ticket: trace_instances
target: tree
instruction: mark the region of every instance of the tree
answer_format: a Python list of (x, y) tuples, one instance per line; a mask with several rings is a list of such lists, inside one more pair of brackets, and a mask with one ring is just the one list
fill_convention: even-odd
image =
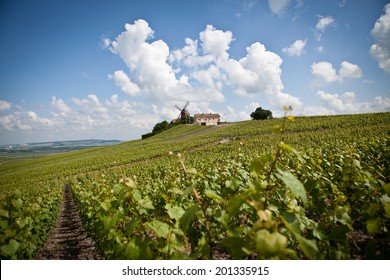
[(251, 115), (250, 115), (253, 120), (260, 120), (271, 119), (272, 117), (272, 112), (269, 110), (263, 109), (262, 107), (258, 107), (255, 111), (256, 112), (252, 112)]
[(163, 122), (159, 123), (157, 123), (154, 127), (152, 132), (155, 134), (156, 134), (165, 130), (168, 128), (169, 124), (165, 119)]

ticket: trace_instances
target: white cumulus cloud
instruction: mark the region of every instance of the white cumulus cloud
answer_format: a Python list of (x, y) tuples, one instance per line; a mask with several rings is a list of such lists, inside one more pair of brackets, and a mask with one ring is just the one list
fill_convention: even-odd
[[(72, 97), (71, 102), (67, 103), (60, 98), (53, 96), (51, 100), (51, 105), (53, 110), (51, 116), (47, 117), (40, 114), (34, 111), (24, 109), (20, 106), (17, 106), (18, 110), (6, 115), (0, 115), (0, 132), (5, 132), (9, 135), (28, 131), (30, 136), (36, 134), (41, 139), (50, 135), (54, 139), (58, 139), (59, 135), (64, 139), (80, 138), (80, 135), (87, 137), (111, 139), (116, 138), (125, 139), (138, 138), (142, 132), (147, 132), (155, 123), (159, 121), (159, 116), (152, 113), (153, 107), (145, 103), (130, 102), (127, 100), (119, 100), (118, 95), (114, 95), (110, 98), (105, 100), (100, 100), (98, 96), (94, 94), (90, 94), (83, 98), (78, 98)], [(134, 135), (130, 134), (134, 131)]]
[(64, 114), (71, 112), (71, 108), (66, 105), (64, 101), (60, 98), (56, 99), (58, 98), (54, 96), (52, 98), (51, 104), (52, 108), (56, 111), (59, 111), (61, 113), (66, 113)]
[(226, 121), (240, 121), (249, 120), (250, 118), (250, 111), (248, 114), (247, 110), (243, 111), (244, 110), (238, 111), (236, 110), (230, 106), (227, 106), (225, 112), (226, 113), (223, 113), (221, 117)]
[(390, 2), (385, 7), (385, 14), (381, 15), (381, 16), (376, 22), (373, 29), (371, 30), (371, 34), (375, 39), (375, 43), (371, 46), (370, 50), (370, 54), (378, 61), (379, 67), (383, 69), (385, 72), (390, 73)]
[[(109, 76), (123, 92), (130, 96), (138, 95), (157, 103), (158, 107), (170, 107), (175, 102), (183, 102), (188, 100), (193, 103), (214, 101), (221, 102), (225, 101), (224, 89), (229, 88), (235, 93), (242, 96), (253, 95), (267, 95), (274, 105), (294, 105), (298, 107), (302, 105), (299, 99), (283, 92), (284, 87), (281, 78), (281, 68), (282, 60), (277, 54), (267, 50), (263, 44), (256, 42), (246, 48), (247, 54), (240, 59), (230, 58), (229, 52), (230, 46), (234, 39), (232, 32), (217, 29), (211, 25), (207, 25), (205, 29), (199, 33), (199, 39), (185, 38), (185, 47), (171, 51), (168, 45), (162, 40), (153, 41), (154, 32), (145, 20), (138, 20), (131, 24), (125, 24), (125, 30), (111, 42), (110, 50), (121, 57), (129, 69), (129, 76), (120, 69)], [(302, 52), (303, 47), (298, 41), (295, 45), (296, 52)], [(295, 104), (285, 104), (285, 102), (292, 102)]]
[(345, 79), (354, 79), (361, 78), (363, 74), (361, 68), (357, 65), (351, 63), (347, 61), (343, 61), (340, 66), (339, 73), (337, 71), (330, 62), (323, 61), (321, 62), (311, 64), (311, 69), (312, 73), (315, 77), (315, 80), (312, 81), (312, 85), (317, 86), (322, 86), (322, 85), (338, 81), (341, 82)]
[(39, 116), (36, 112), (32, 111), (19, 110), (4, 116), (0, 116), (0, 130), (11, 131), (27, 131), (45, 129), (50, 129), (54, 127), (55, 122), (51, 119)]
[(312, 73), (316, 78), (315, 84), (319, 86), (322, 82), (329, 83), (336, 81), (340, 81), (340, 77), (337, 75), (337, 71), (334, 69), (332, 64), (328, 62), (324, 61), (320, 62), (311, 64)]
[(329, 16), (320, 16), (318, 21), (314, 29), (314, 32), (317, 40), (320, 41), (322, 36), (328, 27), (334, 25), (335, 21), (335, 20), (333, 17)]
[[(183, 101), (198, 101), (202, 99), (207, 99), (220, 102), (225, 99), (217, 83), (211, 87), (206, 88), (202, 85), (194, 85), (189, 82), (190, 75), (181, 75), (178, 79), (176, 76), (181, 70), (182, 63), (184, 60), (184, 66), (191, 67), (195, 67), (201, 64), (207, 64), (218, 57), (227, 55), (226, 51), (229, 47), (232, 36), (231, 32), (224, 32), (216, 29), (210, 25), (200, 34), (202, 49), (204, 56), (198, 54), (198, 46), (196, 40), (186, 39), (187, 46), (180, 50), (170, 51), (169, 46), (162, 40), (152, 41), (154, 32), (145, 20), (140, 19), (131, 24), (125, 24), (125, 30), (111, 44), (110, 50), (115, 54), (119, 55), (129, 68), (130, 72), (129, 76), (120, 70), (110, 76), (122, 90), (129, 95), (140, 95), (148, 99), (158, 100), (160, 102)], [(179, 65), (175, 69), (174, 65)]]
[(361, 68), (357, 65), (346, 61), (343, 61), (341, 64), (341, 69), (340, 67), (339, 74), (341, 79), (348, 78), (361, 78), (362, 76), (362, 72)]
[(303, 52), (304, 54), (304, 47), (305, 47), (307, 43), (307, 39), (303, 40), (296, 40), (293, 44), (288, 47), (282, 49), (283, 52), (290, 56), (300, 56)]
[(220, 68), (227, 73), (228, 79), (228, 83), (233, 87), (236, 94), (244, 96), (249, 95), (263, 95), (268, 96), (270, 103), (276, 106), (284, 105), (291, 106), (297, 109), (301, 108), (302, 104), (298, 98), (286, 93), (283, 93), (284, 86), (281, 79), (281, 69), (282, 59), (277, 54), (267, 50), (263, 44), (257, 42), (248, 47), (247, 48), (247, 55), (239, 60), (230, 59), (219, 63)]
[(215, 29), (212, 25), (207, 25), (205, 30), (201, 32), (199, 36), (202, 42), (201, 44), (204, 54), (210, 54), (216, 59), (220, 57), (225, 59), (229, 56), (227, 52), (230, 47), (230, 43), (232, 42), (233, 38), (232, 32), (228, 31), (224, 31)]
[(121, 70), (116, 70), (112, 75), (108, 75), (109, 78), (114, 80), (116, 85), (121, 88), (121, 90), (129, 96), (135, 96), (139, 95), (140, 89), (136, 83), (131, 82), (129, 78), (125, 72)]
[(316, 94), (319, 98), (323, 104), (323, 113), (330, 114), (338, 114), (361, 113), (389, 111), (390, 109), (390, 98), (386, 97), (378, 96), (372, 101), (360, 102), (356, 101), (356, 96), (355, 92), (346, 92), (340, 95), (339, 94), (327, 93), (321, 90), (319, 90)]
[[(154, 41), (150, 43), (146, 40), (153, 38), (154, 31), (149, 26), (147, 22), (143, 20), (138, 20), (131, 24), (125, 24), (126, 31), (122, 32), (111, 44), (110, 50), (114, 53), (119, 55), (133, 73), (134, 83), (138, 85), (145, 95), (159, 98), (159, 94), (168, 94), (178, 84), (171, 66), (167, 62), (169, 54), (169, 47), (164, 41), (160, 40)], [(123, 86), (123, 73), (122, 75), (121, 86)]]
[(10, 109), (11, 107), (11, 103), (7, 101), (3, 100), (0, 100), (0, 111), (4, 111)]

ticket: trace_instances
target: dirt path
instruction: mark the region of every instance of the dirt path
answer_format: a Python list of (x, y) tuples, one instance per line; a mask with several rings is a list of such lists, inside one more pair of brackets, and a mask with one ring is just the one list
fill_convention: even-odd
[(54, 227), (50, 233), (47, 241), (42, 249), (37, 253), (37, 259), (62, 260), (78, 260), (101, 259), (98, 254), (95, 248), (94, 243), (91, 238), (88, 237), (85, 231), (81, 220), (69, 185), (65, 185), (63, 195), (63, 199), (58, 217)]

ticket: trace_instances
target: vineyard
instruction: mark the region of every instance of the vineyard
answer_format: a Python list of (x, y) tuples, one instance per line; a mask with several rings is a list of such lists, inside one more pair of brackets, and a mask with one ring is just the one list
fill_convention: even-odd
[(390, 253), (390, 125), (390, 113), (313, 117), (291, 117), (286, 107), (285, 118), (257, 121), (249, 121), (212, 127), (185, 125), (177, 126), (148, 139), (131, 141), (113, 146), (89, 149), (52, 156), (0, 165), (0, 259), (35, 259), (38, 251), (44, 244), (58, 214), (65, 185), (70, 185), (85, 229), (95, 242), (104, 259), (390, 259)]

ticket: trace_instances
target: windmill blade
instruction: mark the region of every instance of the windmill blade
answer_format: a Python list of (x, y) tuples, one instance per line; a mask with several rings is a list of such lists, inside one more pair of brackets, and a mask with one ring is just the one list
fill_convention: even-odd
[(174, 106), (179, 110), (182, 111), (182, 109), (177, 105)]
[(187, 101), (183, 109), (184, 111), (189, 104), (189, 101)]

